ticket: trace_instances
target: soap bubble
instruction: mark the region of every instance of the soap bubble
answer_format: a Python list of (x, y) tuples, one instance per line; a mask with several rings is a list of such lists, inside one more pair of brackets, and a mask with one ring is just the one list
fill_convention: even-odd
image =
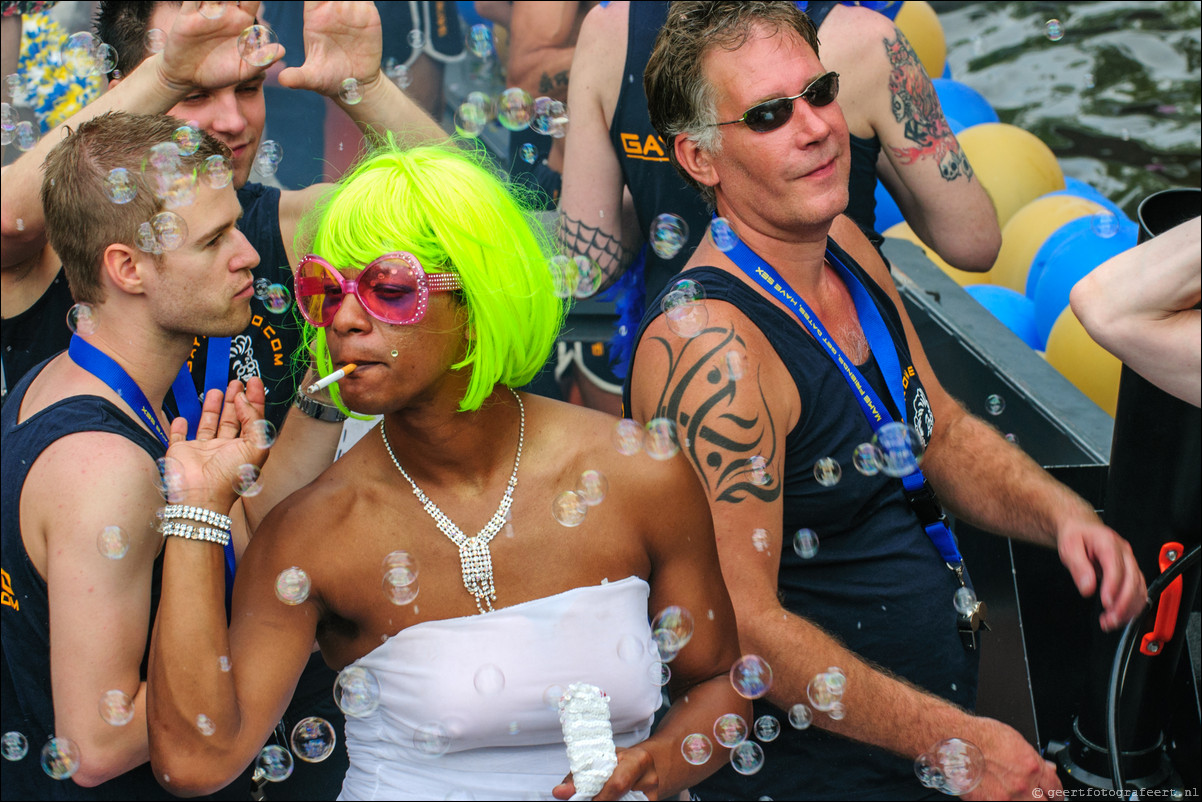
[(219, 667), (222, 672), (228, 673), (231, 669), (231, 663), (229, 657), (224, 655), (219, 657), (218, 661), (219, 663)]
[(31, 121), (22, 121), (15, 124), (13, 140), (18, 150), (26, 152), (32, 149), (36, 146), (39, 136)]
[(689, 297), (678, 290), (673, 290), (664, 295), (660, 302), (669, 330), (681, 338), (690, 339), (701, 333), (708, 324), (708, 310), (704, 302)]
[(291, 307), (292, 299), (291, 293), (285, 285), (277, 283), (268, 286), (260, 299), (269, 312), (278, 315), (286, 313)]
[(264, 779), (270, 782), (281, 782), (287, 779), (292, 773), (294, 765), (292, 754), (280, 746), (272, 744), (263, 748), (256, 759), (255, 764), (254, 777)]
[(788, 713), (788, 718), (791, 726), (799, 730), (805, 730), (811, 725), (813, 718), (813, 714), (809, 707), (803, 704), (799, 703), (792, 706)]
[(72, 74), (77, 77), (85, 77), (93, 73), (96, 67), (96, 50), (99, 43), (91, 33), (86, 31), (80, 31), (67, 37), (62, 45), (60, 53), (60, 63)]
[(542, 701), (545, 707), (553, 711), (558, 712), (560, 699), (565, 695), (565, 688), (559, 684), (551, 684), (545, 688), (542, 697)]
[(97, 326), (92, 306), (85, 303), (76, 303), (68, 311), (66, 320), (68, 328), (73, 332), (86, 337), (95, 334)]
[(0, 741), (0, 752), (6, 760), (13, 761), (17, 761), (23, 759), (28, 752), (28, 739), (22, 733), (15, 731), (10, 731), (5, 733)]
[(334, 687), (334, 699), (340, 710), (345, 714), (352, 717), (365, 717), (375, 712), (380, 705), (380, 685), (374, 674), (365, 668), (352, 665), (346, 667), (338, 674)]
[(760, 528), (756, 528), (752, 533), (751, 537), (753, 546), (758, 553), (763, 553), (769, 550), (769, 538), (767, 530)]
[(1050, 19), (1045, 24), (1045, 35), (1050, 41), (1057, 42), (1064, 38), (1064, 29), (1062, 23), (1057, 19)]
[(40, 761), (43, 771), (54, 780), (66, 780), (76, 773), (79, 767), (81, 758), (78, 746), (68, 738), (62, 737), (56, 737), (49, 740), (42, 748)]
[(828, 717), (836, 721), (841, 720), (845, 717), (846, 713), (844, 705), (841, 701), (837, 701), (832, 704), (831, 709), (827, 713)]
[(722, 217), (718, 217), (713, 220), (710, 225), (710, 235), (715, 247), (724, 252), (728, 252), (734, 248), (738, 242), (738, 237), (735, 233), (728, 220)]
[(503, 91), (497, 98), (497, 118), (501, 125), (507, 129), (514, 132), (523, 130), (529, 127), (533, 114), (533, 100), (530, 95), (521, 88), (512, 87)]
[(173, 133), (172, 141), (177, 145), (180, 156), (189, 156), (194, 154), (198, 149), (202, 140), (201, 133), (198, 129), (187, 124), (176, 129)]
[(913, 428), (899, 422), (891, 422), (880, 427), (874, 435), (872, 443), (877, 449), (880, 456), (881, 469), (886, 475), (897, 478), (904, 477), (918, 470), (923, 454), (924, 447), (922, 440)]
[(596, 293), (604, 279), (604, 275), (599, 265), (594, 261), (583, 255), (574, 255), (572, 259), (575, 269), (577, 280), (574, 294), (577, 299), (582, 299), (590, 297)]
[(323, 718), (314, 716), (302, 719), (296, 724), (291, 733), (290, 740), (293, 754), (304, 762), (317, 763), (325, 760), (334, 752), (337, 739), (336, 733), (332, 725)]
[(644, 440), (645, 430), (636, 421), (627, 418), (617, 421), (614, 425), (612, 439), (615, 447), (620, 454), (627, 456), (632, 456), (642, 450)]
[(540, 97), (535, 100), (532, 107), (532, 115), (530, 123), (531, 130), (544, 135), (553, 135), (557, 128), (562, 128), (567, 119), (566, 105), (561, 101), (547, 97)]
[(731, 350), (726, 352), (724, 359), (724, 374), (730, 381), (738, 381), (744, 377), (746, 370), (746, 360), (743, 354), (735, 350)]
[(164, 201), (164, 205), (169, 209), (175, 209), (192, 204), (196, 201), (197, 177), (195, 171), (157, 177), (161, 180), (155, 180), (156, 195)]
[(114, 71), (118, 62), (118, 55), (115, 49), (111, 45), (101, 42), (97, 46), (93, 56), (93, 66), (91, 74), (104, 76)]
[(340, 82), (339, 97), (346, 105), (356, 105), (363, 100), (362, 88), (360, 82), (353, 77), (349, 77)]
[(163, 252), (161, 247), (155, 237), (154, 230), (149, 222), (144, 222), (139, 225), (137, 232), (137, 247), (141, 250), (148, 253), (160, 254)]
[(401, 64), (397, 64), (387, 70), (386, 74), (388, 78), (402, 90), (407, 89), (412, 83), (412, 76), (408, 66)]
[(757, 699), (766, 695), (772, 687), (773, 681), (773, 672), (768, 662), (758, 655), (750, 654), (743, 656), (734, 663), (729, 673), (731, 683), (737, 693), (745, 699)]
[(813, 530), (806, 528), (802, 528), (795, 532), (793, 538), (793, 547), (795, 552), (803, 559), (811, 559), (816, 555), (819, 547), (819, 540), (817, 535)]
[(842, 474), (842, 470), (838, 461), (831, 457), (823, 457), (816, 461), (813, 471), (815, 479), (821, 485), (827, 487), (831, 487), (835, 485), (840, 481)]
[(692, 765), (702, 765), (708, 761), (712, 755), (713, 748), (710, 740), (704, 733), (692, 733), (683, 739), (681, 745), (681, 753), (686, 762)]
[(496, 101), (494, 97), (485, 92), (477, 90), (469, 93), (465, 101), (479, 107), (484, 113), (486, 120), (492, 120), (496, 118), (497, 112)]
[(953, 605), (956, 612), (962, 615), (969, 615), (976, 609), (978, 601), (976, 595), (972, 589), (965, 587), (960, 587), (955, 592), (953, 598)]
[(13, 140), (13, 133), (18, 120), (18, 116), (9, 103), (0, 103), (0, 145), (8, 146)]
[(98, 549), (101, 555), (108, 559), (116, 560), (123, 558), (128, 551), (130, 544), (129, 539), (125, 532), (118, 526), (109, 526), (102, 529), (97, 540)]
[(735, 746), (730, 755), (731, 766), (737, 772), (743, 775), (749, 775), (754, 774), (762, 768), (764, 760), (764, 755), (762, 747), (754, 741), (745, 741)]
[(273, 30), (263, 25), (252, 25), (244, 30), (237, 39), (237, 45), (241, 58), (253, 66), (266, 66), (272, 63), (278, 50), (277, 38)]
[(608, 479), (602, 472), (594, 470), (586, 470), (581, 475), (577, 486), (576, 493), (580, 501), (589, 506), (597, 506), (602, 502), (608, 491)]
[(216, 732), (216, 727), (213, 721), (205, 714), (200, 714), (197, 716), (196, 723), (197, 729), (206, 737), (212, 736)]
[(859, 473), (865, 476), (873, 476), (880, 472), (882, 465), (882, 460), (877, 448), (870, 443), (862, 443), (853, 450), (853, 465)]
[(520, 155), (523, 161), (529, 164), (533, 164), (537, 161), (539, 154), (537, 148), (531, 143), (524, 143), (520, 149)]
[(1110, 211), (1102, 211), (1093, 215), (1090, 220), (1091, 231), (1100, 238), (1108, 239), (1112, 238), (1119, 232), (1120, 224), (1118, 217)]
[(201, 16), (210, 19), (218, 19), (224, 15), (227, 3), (220, 0), (202, 0), (198, 4), (198, 11)]
[(622, 636), (619, 640), (617, 649), (619, 657), (623, 662), (630, 663), (636, 662), (643, 654), (644, 648), (640, 639), (631, 634), (627, 634)]
[(152, 28), (147, 31), (145, 39), (146, 50), (150, 54), (158, 53), (164, 50), (167, 42), (167, 34), (163, 30), (156, 28)]
[(201, 173), (209, 187), (215, 189), (222, 189), (232, 181), (233, 171), (228, 159), (219, 154), (215, 154), (206, 159), (201, 169)]
[(434, 758), (440, 757), (448, 751), (452, 737), (443, 726), (436, 722), (430, 722), (417, 728), (413, 737), (414, 746), (423, 757)]
[(841, 679), (842, 674), (833, 676), (827, 672), (823, 672), (815, 676), (807, 685), (807, 696), (813, 709), (824, 712), (830, 711), (834, 704), (841, 700), (842, 694), (845, 687), (845, 680)]
[(237, 470), (237, 474), (232, 482), (233, 488), (239, 496), (252, 497), (262, 492), (262, 486), (259, 482), (260, 470), (256, 465), (248, 463), (240, 466)]
[(651, 623), (652, 639), (662, 659), (666, 662), (672, 661), (691, 639), (694, 633), (694, 619), (690, 611), (683, 607), (673, 605), (665, 608), (658, 613)]
[(552, 507), (553, 516), (557, 522), (566, 527), (577, 527), (584, 521), (588, 507), (574, 491), (564, 491), (554, 499)]
[[(25, 83), (21, 75), (14, 73), (9, 75), (5, 76), (4, 81), (6, 87), (14, 103), (19, 104), (27, 104), (28, 100), (25, 96), (25, 92), (26, 88)], [(14, 121), (15, 126), (15, 116)]]
[(478, 693), (485, 696), (497, 695), (505, 688), (505, 676), (499, 667), (493, 664), (485, 664), (476, 671), (474, 678), (474, 685)]
[(414, 28), (416, 29), (411, 29), (408, 35), (408, 42), (411, 48), (415, 50), (419, 50), (423, 48), (425, 40), (422, 30)]
[(764, 486), (771, 483), (771, 477), (768, 471), (767, 459), (760, 455), (756, 455), (748, 458), (748, 464), (749, 478), (752, 483), (759, 486)]
[(649, 672), (652, 682), (657, 686), (662, 687), (667, 685), (671, 678), (671, 671), (667, 662), (659, 661), (655, 661), (649, 667)]
[(155, 236), (156, 243), (165, 252), (176, 250), (184, 244), (188, 236), (188, 228), (183, 218), (177, 213), (170, 211), (165, 211), (157, 214), (149, 221)]
[(454, 116), (454, 123), (456, 131), (461, 137), (477, 137), (484, 129), (488, 121), (484, 109), (473, 103), (464, 102), (459, 106)]
[(746, 740), (748, 736), (748, 727), (746, 721), (739, 715), (731, 713), (720, 716), (715, 722), (713, 732), (719, 744), (727, 748), (732, 748)]
[(143, 171), (157, 178), (161, 176), (168, 179), (183, 172), (183, 166), (182, 155), (180, 147), (175, 141), (157, 143), (149, 148), (143, 166)]
[(479, 59), (487, 59), (495, 54), (495, 49), (491, 27), (484, 24), (476, 24), (471, 27), (468, 34), (466, 43), (468, 51)]
[(401, 606), (411, 603), (419, 593), (418, 577), (419, 571), (418, 560), (406, 551), (399, 550), (392, 552), (384, 558), (382, 588), (391, 603)]
[(282, 145), (273, 140), (263, 140), (257, 149), (253, 165), (254, 170), (263, 176), (268, 177), (274, 175), (283, 158)]
[(176, 503), (184, 490), (182, 466), (175, 458), (164, 456), (155, 461), (159, 472), (158, 491), (171, 503)]
[(676, 214), (663, 213), (654, 218), (651, 227), (651, 243), (656, 255), (665, 260), (670, 260), (677, 255), (688, 239), (688, 224)]
[(1005, 410), (1005, 400), (1000, 396), (996, 394), (992, 394), (987, 397), (985, 405), (987, 413), (994, 416), (1000, 415)]
[(109, 690), (102, 695), (99, 704), (99, 713), (102, 720), (113, 726), (124, 726), (134, 719), (135, 711), (134, 702), (130, 696), (121, 690)]
[(574, 297), (578, 281), (577, 269), (572, 259), (562, 254), (555, 254), (549, 261), (549, 269), (552, 275), (555, 296), (562, 299)]
[(311, 580), (303, 569), (293, 566), (281, 572), (277, 577), (275, 585), (275, 592), (278, 599), (286, 604), (295, 606), (305, 602), (311, 589)]
[(275, 426), (271, 421), (264, 419), (259, 419), (251, 423), (247, 428), (245, 436), (256, 448), (263, 449), (267, 449), (276, 443), (277, 435), (277, 431)]
[(781, 729), (779, 720), (770, 715), (763, 715), (756, 720), (753, 728), (756, 738), (763, 742), (770, 742), (775, 740), (779, 736)]
[(111, 170), (105, 180), (106, 193), (111, 202), (121, 205), (130, 202), (137, 195), (137, 186), (130, 172), (125, 168), (118, 167)]
[(969, 793), (979, 785), (985, 773), (985, 759), (979, 748), (973, 744), (958, 738), (951, 738), (940, 742), (916, 759), (913, 769), (924, 786), (952, 795), (963, 795)]
[(679, 446), (676, 439), (675, 425), (670, 418), (654, 418), (645, 425), (644, 449), (648, 455), (654, 459), (662, 461), (672, 458), (679, 452)]

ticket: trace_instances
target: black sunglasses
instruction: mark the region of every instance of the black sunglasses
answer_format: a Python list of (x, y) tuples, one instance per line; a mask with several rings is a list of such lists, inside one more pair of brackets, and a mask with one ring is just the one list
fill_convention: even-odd
[(792, 116), (795, 100), (804, 99), (811, 107), (820, 107), (828, 105), (837, 98), (839, 87), (839, 74), (831, 71), (817, 77), (800, 93), (791, 97), (777, 98), (760, 103), (747, 110), (740, 119), (712, 124), (718, 126), (745, 123), (750, 130), (761, 133), (773, 131), (787, 123)]

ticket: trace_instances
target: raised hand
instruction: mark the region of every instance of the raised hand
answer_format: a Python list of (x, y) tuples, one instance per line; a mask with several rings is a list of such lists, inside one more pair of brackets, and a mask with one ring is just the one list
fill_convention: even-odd
[(304, 2), (304, 64), (283, 69), (278, 76), (279, 83), (287, 88), (306, 89), (334, 98), (338, 97), (343, 81), (352, 77), (364, 86), (375, 82), (381, 76), (382, 33), (379, 15), (373, 2), (320, 2)]
[(231, 382), (224, 394), (218, 390), (212, 390), (205, 397), (196, 438), (191, 440), (186, 439), (187, 421), (181, 417), (173, 421), (169, 435), (170, 443), (167, 454), (179, 476), (174, 478), (183, 495), (179, 502), (224, 512), (232, 506), (237, 496), (233, 487), (241, 466), (250, 464), (261, 467), (268, 453), (257, 445), (251, 435), (251, 428), (263, 417), (265, 390), (261, 379), (252, 377), (245, 389), (240, 381)]
[(167, 36), (167, 43), (157, 63), (161, 80), (175, 91), (185, 92), (195, 88), (214, 89), (235, 85), (255, 77), (284, 55), (284, 48), (278, 44), (267, 45), (261, 53), (270, 60), (260, 66), (253, 65), (242, 58), (237, 45), (238, 38), (245, 29), (255, 24), (259, 2), (225, 2), (223, 13), (213, 19), (200, 14), (198, 2), (184, 2)]

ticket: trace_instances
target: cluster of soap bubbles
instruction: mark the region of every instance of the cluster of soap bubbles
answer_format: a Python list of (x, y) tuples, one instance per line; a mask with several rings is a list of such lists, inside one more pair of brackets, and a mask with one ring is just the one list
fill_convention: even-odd
[(958, 738), (950, 738), (940, 742), (915, 760), (914, 771), (924, 786), (946, 794), (959, 796), (969, 793), (979, 785), (984, 776), (986, 764), (981, 750), (973, 744)]
[(661, 300), (661, 305), (669, 330), (679, 337), (690, 339), (701, 333), (708, 324), (708, 310), (705, 304), (705, 290), (698, 282), (688, 279), (683, 279), (676, 282), (673, 287)]
[(730, 681), (736, 692), (745, 699), (758, 699), (766, 695), (771, 689), (773, 682), (773, 672), (771, 666), (762, 657), (752, 654), (743, 656), (732, 665), (729, 674)]
[(258, 146), (253, 163), (253, 170), (263, 177), (269, 177), (275, 174), (283, 157), (283, 150), (281, 145), (273, 140), (264, 140)]
[(112, 72), (116, 67), (118, 59), (116, 51), (112, 46), (101, 41), (86, 30), (71, 35), (65, 40), (60, 52), (60, 64), (81, 80), (93, 75), (104, 76)]
[(400, 606), (407, 605), (415, 600), (419, 592), (419, 585), (418, 581), (419, 569), (417, 558), (405, 550), (398, 550), (390, 553), (384, 558), (382, 566), (383, 573), (382, 590), (391, 603)]
[(599, 264), (581, 253), (569, 258), (563, 254), (555, 254), (549, 261), (548, 265), (552, 278), (554, 292), (557, 297), (565, 299), (574, 297), (580, 299), (588, 298), (595, 294), (605, 278)]
[(281, 602), (293, 606), (301, 604), (307, 600), (311, 589), (311, 581), (307, 573), (299, 567), (293, 566), (282, 571), (277, 577), (275, 585), (275, 594)]
[(665, 608), (658, 613), (652, 621), (652, 643), (661, 660), (665, 663), (671, 662), (691, 639), (694, 633), (694, 619), (690, 611), (683, 607), (674, 605)]
[(369, 716), (378, 709), (380, 702), (380, 686), (378, 680), (371, 671), (360, 666), (351, 665), (344, 668), (337, 676), (333, 691), (335, 702), (345, 715), (359, 718)]
[(687, 222), (682, 218), (674, 214), (666, 213), (661, 213), (653, 219), (650, 230), (650, 238), (652, 247), (657, 256), (665, 260), (669, 260), (675, 257), (688, 240), (689, 230)]
[(654, 459), (662, 461), (672, 458), (679, 452), (679, 445), (677, 441), (675, 424), (669, 418), (654, 418), (644, 426), (640, 426), (636, 421), (629, 419), (622, 419), (615, 424), (612, 437), (615, 448), (623, 455), (632, 456), (643, 450)]
[(838, 720), (843, 718), (844, 712), (842, 700), (846, 687), (846, 677), (840, 668), (830, 667), (827, 671), (818, 674), (807, 684), (807, 696), (811, 706), (815, 710), (827, 713), (833, 719)]
[(279, 50), (278, 39), (271, 27), (255, 24), (242, 31), (237, 40), (237, 48), (242, 59), (252, 66), (260, 67), (269, 65), (276, 57)]
[(73, 332), (85, 337), (95, 334), (97, 327), (93, 307), (85, 303), (76, 303), (68, 310), (66, 321), (68, 328)]

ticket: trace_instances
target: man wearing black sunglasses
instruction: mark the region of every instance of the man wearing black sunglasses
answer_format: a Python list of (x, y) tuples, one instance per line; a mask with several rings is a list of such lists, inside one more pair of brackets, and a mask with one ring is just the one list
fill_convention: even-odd
[[(745, 777), (726, 767), (696, 789), (699, 798), (920, 798), (934, 791), (1009, 799), (1060, 788), (1055, 769), (1009, 725), (970, 714), (976, 696), (978, 632), (983, 614), (954, 538), (946, 526), (935, 491), (962, 520), (1004, 535), (1056, 548), (1083, 596), (1100, 593), (1103, 629), (1117, 628), (1141, 611), (1146, 587), (1127, 543), (1100, 522), (1091, 507), (982, 422), (967, 414), (938, 384), (880, 254), (843, 212), (848, 202), (849, 136), (832, 75), (819, 59), (813, 26), (788, 3), (674, 3), (649, 60), (645, 82), (651, 118), (682, 178), (712, 198), (717, 217), (673, 288), (656, 300), (640, 331), (625, 402), (635, 420), (668, 417), (709, 498), (722, 567), (738, 619), (741, 647), (771, 664), (774, 682), (754, 712), (794, 723), (763, 743), (764, 769)], [(945, 774), (916, 779), (911, 762), (945, 739), (962, 739), (984, 754), (979, 774), (944, 765)]]

